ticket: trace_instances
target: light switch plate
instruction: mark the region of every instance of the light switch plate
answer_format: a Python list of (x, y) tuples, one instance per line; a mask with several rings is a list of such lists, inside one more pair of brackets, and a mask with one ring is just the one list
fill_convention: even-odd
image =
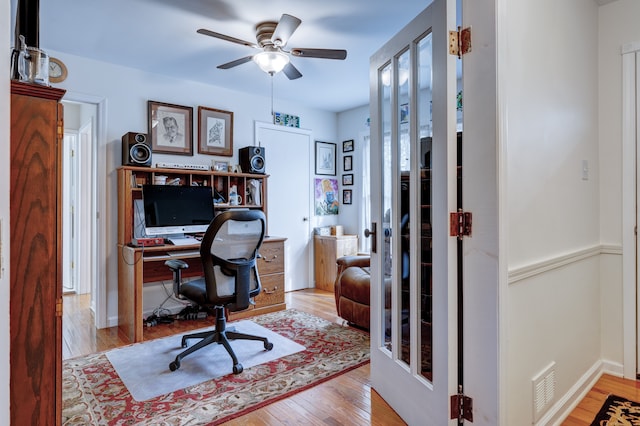
[(582, 180), (588, 180), (589, 178), (589, 169), (588, 160), (582, 160)]

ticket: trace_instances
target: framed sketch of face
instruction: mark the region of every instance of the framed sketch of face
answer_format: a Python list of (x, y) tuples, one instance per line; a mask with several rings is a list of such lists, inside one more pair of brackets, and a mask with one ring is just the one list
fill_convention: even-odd
[(183, 155), (193, 155), (192, 118), (193, 108), (191, 107), (170, 104), (153, 101), (148, 101), (148, 134), (150, 138), (153, 152), (160, 153)]
[(233, 157), (233, 112), (226, 111), (200, 106), (198, 108), (198, 132), (199, 136), (198, 153), (205, 154)]

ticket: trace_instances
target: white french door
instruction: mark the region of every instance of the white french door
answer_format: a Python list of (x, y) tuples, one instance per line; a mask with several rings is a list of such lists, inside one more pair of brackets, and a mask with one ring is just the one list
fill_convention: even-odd
[(456, 29), (456, 0), (434, 0), (429, 7), (372, 56), (370, 67), (371, 97), (371, 170), (382, 170), (371, 175), (372, 220), (376, 248), (372, 250), (372, 284), (371, 353), (371, 385), (408, 424), (454, 424), (450, 418), (449, 395), (457, 393), (458, 367), (457, 353), (458, 333), (456, 312), (457, 296), (457, 240), (449, 235), (449, 211), (456, 211), (456, 57), (448, 54), (448, 29)]

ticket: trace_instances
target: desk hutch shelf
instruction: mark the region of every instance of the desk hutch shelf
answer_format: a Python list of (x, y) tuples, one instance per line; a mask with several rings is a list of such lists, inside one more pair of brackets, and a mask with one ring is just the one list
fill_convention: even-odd
[[(142, 184), (153, 184), (155, 176), (166, 176), (167, 183), (176, 181), (175, 184), (186, 185), (211, 186), (227, 201), (229, 193), (231, 187), (235, 186), (242, 199), (240, 204), (232, 207), (228, 202), (215, 204), (216, 209), (228, 209), (241, 208), (260, 209), (267, 215), (267, 185), (268, 175), (241, 173), (232, 173), (212, 171), (204, 171), (124, 166), (118, 169), (118, 244), (130, 244), (133, 237), (134, 200), (142, 198)], [(260, 197), (258, 204), (247, 195), (252, 180), (260, 183)]]

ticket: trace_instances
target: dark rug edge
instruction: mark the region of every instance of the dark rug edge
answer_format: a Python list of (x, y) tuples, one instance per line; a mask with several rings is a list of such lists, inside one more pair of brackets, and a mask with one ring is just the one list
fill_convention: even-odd
[(240, 417), (248, 413), (292, 396), (319, 385), (346, 373), (361, 367), (370, 363), (370, 359), (367, 359), (351, 366), (308, 384), (276, 396), (249, 407), (215, 420), (208, 425), (212, 426), (217, 425)]
[[(635, 402), (623, 397), (618, 396), (613, 394), (609, 394), (607, 398), (603, 403), (601, 407), (593, 421), (592, 420), (591, 426), (601, 426), (601, 421), (610, 419), (610, 417), (607, 413), (609, 408), (614, 402), (619, 401), (628, 401)], [(640, 404), (636, 403), (636, 404), (640, 405)]]

